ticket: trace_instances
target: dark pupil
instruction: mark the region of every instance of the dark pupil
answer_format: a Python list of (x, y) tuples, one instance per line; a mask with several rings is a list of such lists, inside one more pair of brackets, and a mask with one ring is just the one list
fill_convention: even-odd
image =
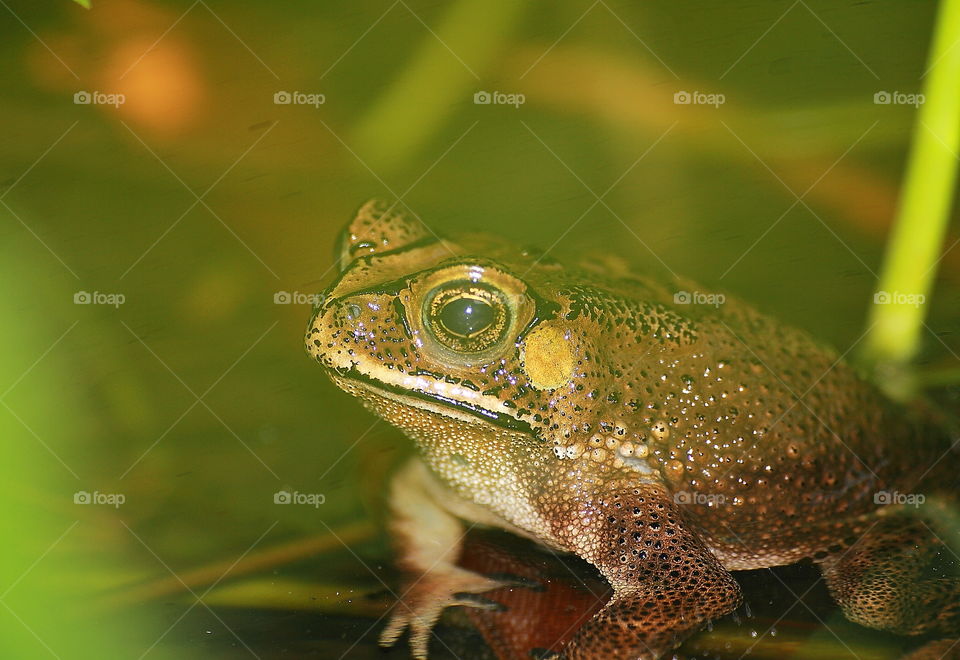
[(493, 308), (484, 301), (473, 298), (464, 297), (452, 301), (444, 305), (439, 314), (439, 320), (449, 332), (464, 337), (470, 337), (488, 328), (495, 321), (495, 313)]

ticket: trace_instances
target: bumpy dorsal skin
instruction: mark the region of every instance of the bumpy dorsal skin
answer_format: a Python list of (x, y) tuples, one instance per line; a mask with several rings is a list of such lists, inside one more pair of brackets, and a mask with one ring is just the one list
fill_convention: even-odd
[[(345, 231), (337, 254), (341, 273), (326, 292), (307, 329), (306, 347), (337, 385), (412, 438), (420, 457), (398, 473), (390, 494), (401, 564), (411, 576), (381, 640), (390, 644), (409, 626), (414, 656), (425, 657), (431, 628), (446, 605), (496, 606), (479, 595), (502, 582), (456, 567), (463, 521), (503, 527), (558, 551), (574, 553), (596, 566), (614, 588), (613, 600), (581, 629), (563, 652), (567, 658), (659, 658), (708, 620), (731, 612), (741, 599), (730, 571), (787, 564), (809, 557), (822, 563), (828, 584), (848, 615), (866, 625), (898, 628), (903, 632), (956, 632), (959, 583), (951, 574), (928, 586), (890, 585), (867, 567), (891, 562), (891, 517), (905, 515), (899, 494), (925, 494), (948, 502), (956, 488), (957, 462), (948, 434), (922, 414), (893, 406), (828, 348), (728, 297), (721, 305), (686, 304), (682, 292), (704, 291), (687, 282), (660, 282), (596, 267), (568, 267), (494, 237), (474, 233), (439, 239), (416, 219), (383, 202), (369, 202)], [(891, 626), (883, 616), (910, 609), (909, 622)], [(942, 556), (930, 526), (930, 555)], [(908, 542), (917, 545), (921, 530), (914, 524)], [(871, 532), (878, 527), (886, 537), (872, 543)]]

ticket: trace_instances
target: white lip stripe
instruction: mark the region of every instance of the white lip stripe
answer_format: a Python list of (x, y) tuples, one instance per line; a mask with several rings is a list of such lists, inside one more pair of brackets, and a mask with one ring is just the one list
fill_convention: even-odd
[[(441, 403), (420, 399), (381, 388), (347, 376), (340, 376), (331, 371), (338, 386), (348, 391), (351, 387), (363, 389), (379, 397), (413, 408), (418, 408), (447, 417), (472, 424), (483, 423), (494, 425), (492, 422), (450, 406), (446, 406)], [(506, 432), (524, 435), (521, 431), (512, 430)], [(500, 402), (487, 394), (487, 398)], [(490, 411), (489, 407), (484, 409)]]
[(492, 395), (485, 395), (469, 388), (428, 377), (403, 374), (379, 364), (370, 366), (356, 364), (353, 368), (362, 374), (380, 382), (407, 390), (417, 390), (428, 394), (433, 393), (449, 398), (466, 401), (473, 405), (483, 408), (492, 413), (510, 415), (498, 398)]

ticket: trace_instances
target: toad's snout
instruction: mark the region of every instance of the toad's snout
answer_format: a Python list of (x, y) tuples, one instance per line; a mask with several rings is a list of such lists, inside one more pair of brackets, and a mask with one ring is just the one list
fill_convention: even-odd
[(316, 310), (308, 327), (305, 339), (305, 346), (308, 353), (325, 367), (333, 369), (348, 369), (355, 363), (355, 346), (363, 341), (365, 334), (363, 324), (361, 307), (354, 302), (329, 297)]

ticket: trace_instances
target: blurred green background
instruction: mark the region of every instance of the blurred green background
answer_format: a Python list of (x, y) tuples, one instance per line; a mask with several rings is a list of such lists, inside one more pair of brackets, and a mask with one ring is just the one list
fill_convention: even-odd
[[(381, 604), (353, 596), (382, 589), (391, 574), (382, 520), (384, 478), (409, 443), (332, 386), (301, 349), (310, 299), (331, 277), (333, 240), (358, 206), (371, 197), (399, 198), (437, 232), (468, 226), (540, 246), (567, 260), (620, 257), (651, 271), (674, 272), (734, 293), (845, 351), (859, 343), (892, 219), (916, 109), (907, 103), (875, 103), (876, 93), (919, 93), (936, 6), (933, 2), (661, 2), (587, 1), (185, 2), (95, 0), (90, 11), (73, 2), (1, 1), (0, 263), (5, 351), (0, 412), (5, 459), (0, 641), (2, 657), (269, 657), (260, 647), (278, 634), (273, 620), (232, 618), (222, 610), (315, 610), (323, 616), (380, 616)], [(937, 372), (959, 369), (960, 250), (955, 222), (948, 236), (919, 365)], [(311, 631), (297, 628), (316, 654), (366, 653), (333, 618)], [(324, 495), (320, 506), (274, 504), (278, 491)], [(477, 92), (523, 95), (522, 104), (474, 103)], [(812, 621), (813, 638), (837, 641)]]

